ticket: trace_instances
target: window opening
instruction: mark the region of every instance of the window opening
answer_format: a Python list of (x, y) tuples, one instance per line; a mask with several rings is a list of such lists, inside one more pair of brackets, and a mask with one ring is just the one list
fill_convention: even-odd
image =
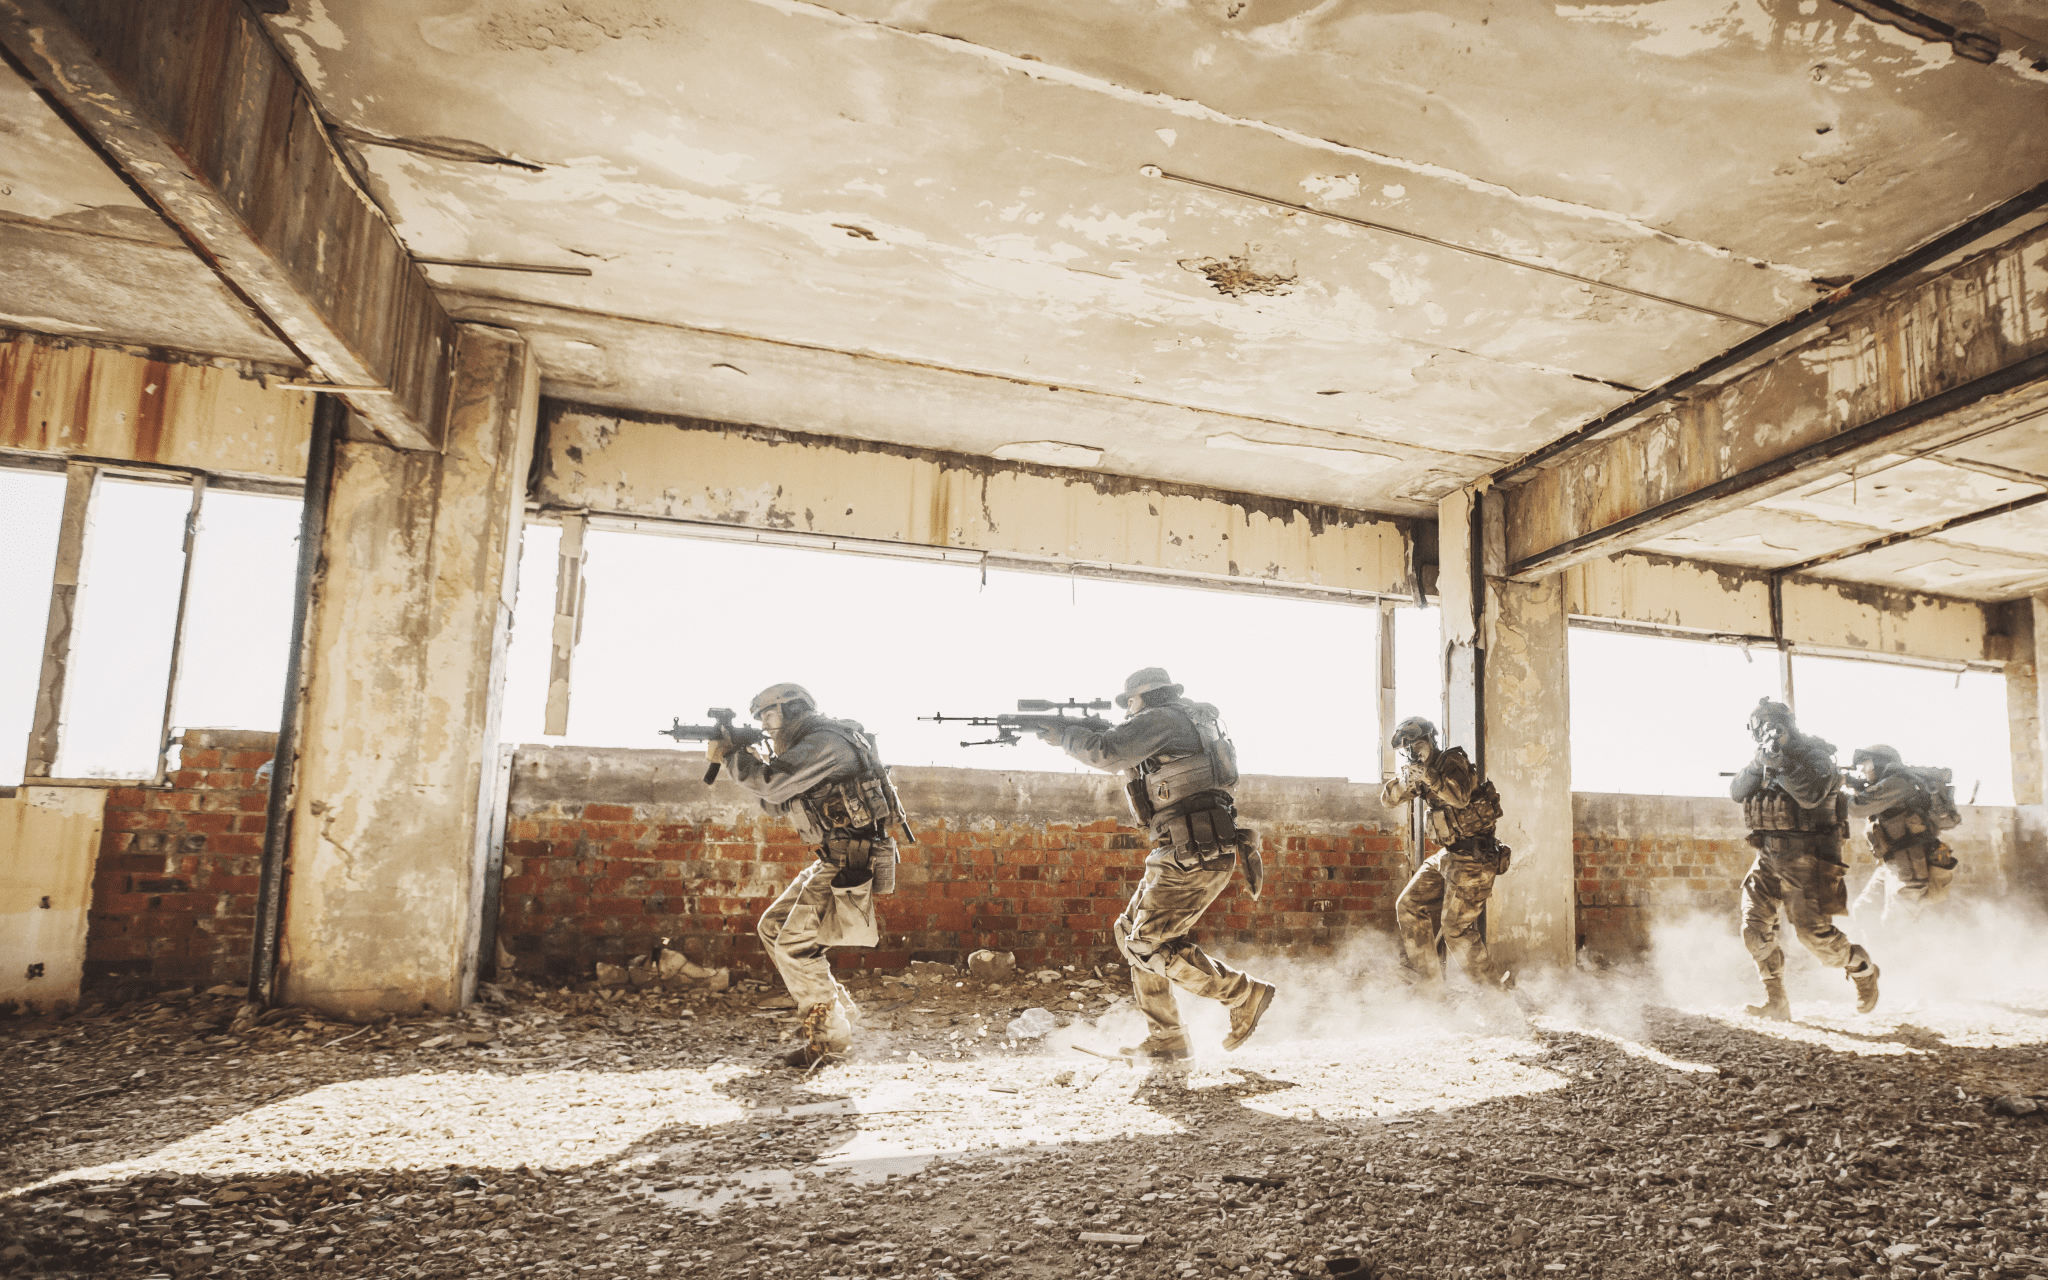
[(1908, 765), (1951, 768), (1957, 802), (1996, 805), (2012, 805), (2012, 760), (2004, 673), (1971, 669), (1958, 671), (1795, 653), (1793, 658), (1800, 727), (1833, 743), (1845, 768), (1856, 749), (1880, 743), (1896, 747)]
[[(1087, 772), (1035, 738), (1018, 747), (960, 748), (959, 741), (990, 735), (915, 717), (1012, 712), (1020, 698), (1110, 698), (1139, 666), (1162, 665), (1196, 697), (1220, 707), (1247, 772), (1379, 780), (1375, 601), (1346, 604), (998, 569), (983, 568), (592, 529), (585, 533), (589, 568), (565, 740), (579, 744), (655, 748), (671, 745), (655, 732), (676, 716), (696, 724), (710, 705), (745, 711), (746, 699), (769, 683), (791, 679), (812, 688), (826, 714), (858, 720), (879, 736), (884, 757), (894, 764)], [(558, 532), (528, 525), (504, 709), (507, 741), (541, 742), (554, 612)]]
[(1431, 605), (1425, 608), (1402, 608), (1394, 611), (1396, 644), (1396, 722), (1414, 716), (1425, 717), (1438, 727), (1440, 738), (1445, 728), (1443, 704), (1443, 670), (1440, 609)]
[[(1739, 769), (1755, 751), (1745, 724), (1759, 697), (1779, 698), (1778, 653), (1773, 649), (1619, 633), (1573, 626), (1569, 633), (1571, 768), (1574, 791), (1653, 795), (1727, 796), (1729, 780), (1719, 774)], [(1800, 725), (1811, 727), (1802, 702)]]
[(0, 611), (0, 787), (18, 786), (22, 781), (43, 662), (51, 585), (64, 503), (64, 475), (0, 468), (0, 601), (8, 602)]
[(201, 511), (186, 612), (186, 628), (172, 718), (173, 726), (275, 730), (280, 720), (290, 643), (302, 502), (296, 498), (208, 489)]
[(186, 524), (194, 495), (190, 487), (101, 476), (88, 509), (89, 526), (62, 704), (60, 737), (53, 775), (60, 778), (150, 778), (157, 771), (163, 710), (184, 573)]

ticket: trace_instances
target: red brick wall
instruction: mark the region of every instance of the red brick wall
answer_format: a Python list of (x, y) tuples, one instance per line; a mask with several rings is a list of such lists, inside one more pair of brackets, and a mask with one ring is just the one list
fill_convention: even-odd
[[(701, 784), (702, 758), (671, 752), (528, 747), (515, 758), (498, 939), (525, 972), (586, 977), (597, 960), (619, 962), (667, 937), (698, 962), (761, 969), (767, 962), (753, 931), (759, 916), (812, 854), (792, 828), (763, 814), (732, 783)], [(921, 836), (900, 870), (898, 891), (882, 903), (886, 937), (879, 948), (835, 952), (842, 967), (899, 967), (912, 958), (954, 961), (979, 948), (1014, 951), (1024, 966), (1114, 958), (1110, 926), (1142, 874), (1144, 839), (1127, 821), (1115, 779), (1078, 775), (900, 768), (896, 778)], [(1253, 903), (1238, 880), (1209, 913), (1198, 936), (1225, 951), (1328, 952), (1358, 929), (1391, 929), (1393, 900), (1407, 876), (1398, 822), (1384, 820), (1370, 789), (1331, 779), (1254, 779), (1238, 790), (1243, 818), (1262, 833), (1269, 880), (1261, 902)]]
[(169, 776), (167, 788), (116, 787), (108, 795), (89, 918), (85, 975), (85, 988), (203, 986), (247, 981), (268, 784), (255, 773), (272, 756), (276, 734), (256, 731), (190, 730), (185, 733), (179, 768)]

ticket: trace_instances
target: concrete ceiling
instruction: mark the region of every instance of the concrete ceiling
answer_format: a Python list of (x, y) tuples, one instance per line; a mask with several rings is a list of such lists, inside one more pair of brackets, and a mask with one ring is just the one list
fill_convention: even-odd
[[(826, 432), (1406, 513), (1680, 372), (2048, 174), (2048, 21), (2033, 0), (1927, 1), (1920, 8), (1996, 33), (2003, 52), (1987, 65), (1829, 0), (1693, 0), (1568, 4), (1343, 0), (1087, 0), (1032, 6), (977, 0), (695, 0), (295, 0), (269, 20), (416, 256), (588, 268), (589, 277), (430, 267), (452, 313), (516, 326), (538, 344), (549, 394), (606, 406)], [(10, 73), (1, 79), (0, 323), (268, 359), (289, 353)], [(1918, 520), (1935, 492), (1976, 495), (1984, 471), (1919, 484), (1911, 500), (1869, 521), (1874, 489), (1803, 491), (1700, 528), (1683, 554), (1747, 563), (1748, 546), (1837, 549)], [(2016, 516), (1943, 539), (1928, 562), (1974, 566), (1933, 590), (2007, 593), (2038, 524)], [(1417, 232), (1432, 244), (1286, 209), (1257, 196)]]

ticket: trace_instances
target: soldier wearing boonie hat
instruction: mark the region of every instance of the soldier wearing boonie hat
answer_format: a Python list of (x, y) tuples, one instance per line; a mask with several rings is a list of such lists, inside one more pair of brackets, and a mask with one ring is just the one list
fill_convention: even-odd
[(1238, 779), (1235, 751), (1214, 705), (1188, 701), (1164, 668), (1148, 667), (1130, 674), (1114, 702), (1128, 714), (1124, 724), (1098, 731), (1079, 724), (1041, 727), (1040, 737), (1091, 767), (1125, 773), (1127, 796), (1140, 823), (1150, 831), (1153, 847), (1145, 862), (1145, 877), (1112, 929), (1118, 946), (1132, 968), (1134, 1003), (1148, 1020), (1149, 1032), (1141, 1044), (1123, 1051), (1131, 1056), (1174, 1061), (1191, 1054), (1174, 995), (1174, 987), (1226, 1004), (1232, 1021), (1222, 1047), (1234, 1050), (1252, 1034), (1276, 993), (1274, 985), (1256, 980), (1204, 952), (1189, 935), (1210, 904), (1228, 887), (1234, 870), (1242, 864), (1255, 899), (1264, 876), (1256, 834), (1237, 825), (1232, 790)]

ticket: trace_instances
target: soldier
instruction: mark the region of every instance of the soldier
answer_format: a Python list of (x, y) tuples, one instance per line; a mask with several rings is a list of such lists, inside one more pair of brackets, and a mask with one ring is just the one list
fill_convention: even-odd
[(1871, 1011), (1879, 1001), (1878, 969), (1863, 947), (1854, 944), (1832, 923), (1832, 916), (1846, 913), (1847, 901), (1840, 842), (1846, 826), (1832, 744), (1798, 732), (1790, 708), (1764, 697), (1749, 718), (1748, 727), (1758, 747), (1754, 758), (1734, 777), (1729, 794), (1742, 804), (1756, 858), (1742, 884), (1743, 938), (1764, 983), (1765, 1004), (1746, 1007), (1749, 1015), (1785, 1022), (1791, 1015), (1782, 980), (1784, 957), (1778, 941), (1780, 906), (1804, 945), (1827, 967), (1841, 968), (1856, 987), (1859, 1013)]
[(1203, 952), (1190, 934), (1206, 909), (1228, 885), (1241, 860), (1254, 899), (1264, 877), (1255, 834), (1237, 826), (1231, 790), (1237, 780), (1235, 752), (1213, 705), (1188, 701), (1164, 669), (1152, 667), (1133, 672), (1114, 701), (1128, 713), (1124, 724), (1099, 732), (1081, 725), (1041, 727), (1039, 737), (1093, 768), (1125, 772), (1127, 796), (1140, 823), (1149, 829), (1154, 847), (1145, 860), (1145, 876), (1112, 930), (1118, 947), (1131, 966), (1135, 1003), (1148, 1019), (1149, 1033), (1139, 1045), (1123, 1051), (1130, 1056), (1178, 1062), (1191, 1056), (1172, 988), (1177, 985), (1195, 995), (1218, 1000), (1230, 1009), (1230, 1028), (1222, 1047), (1232, 1051), (1251, 1036), (1277, 991)]
[(795, 1002), (808, 1041), (785, 1058), (790, 1066), (806, 1066), (850, 1048), (855, 1007), (849, 994), (833, 976), (825, 948), (829, 945), (876, 945), (873, 929), (848, 928), (833, 892), (869, 888), (876, 895), (893, 892), (898, 852), (889, 828), (904, 819), (872, 739), (858, 723), (817, 715), (813, 698), (801, 685), (779, 682), (756, 695), (749, 709), (775, 745), (772, 761), (723, 739), (706, 742), (707, 759), (727, 765), (735, 782), (759, 797), (763, 810), (791, 818), (805, 838), (816, 843), (816, 860), (802, 870), (759, 920), (758, 935)]
[(1939, 834), (1961, 820), (1954, 804), (1948, 769), (1906, 767), (1896, 749), (1880, 743), (1854, 752), (1854, 771), (1847, 780), (1849, 816), (1868, 818), (1867, 839), (1880, 865), (1874, 878), (1882, 881), (1886, 898), (1883, 919), (1910, 922), (1925, 908), (1947, 899), (1957, 860)]
[(1441, 991), (1444, 977), (1437, 947), (1438, 935), (1468, 978), (1483, 986), (1507, 986), (1510, 980), (1492, 965), (1479, 921), (1497, 876), (1506, 870), (1512, 852), (1494, 837), (1495, 825), (1503, 813), (1494, 784), (1483, 781), (1462, 747), (1439, 749), (1434, 724), (1418, 716), (1398, 724), (1389, 742), (1408, 762), (1382, 785), (1381, 803), (1395, 808), (1420, 795), (1428, 809), (1428, 834), (1441, 847), (1416, 870), (1396, 901), (1396, 914), (1408, 966), (1430, 989)]

